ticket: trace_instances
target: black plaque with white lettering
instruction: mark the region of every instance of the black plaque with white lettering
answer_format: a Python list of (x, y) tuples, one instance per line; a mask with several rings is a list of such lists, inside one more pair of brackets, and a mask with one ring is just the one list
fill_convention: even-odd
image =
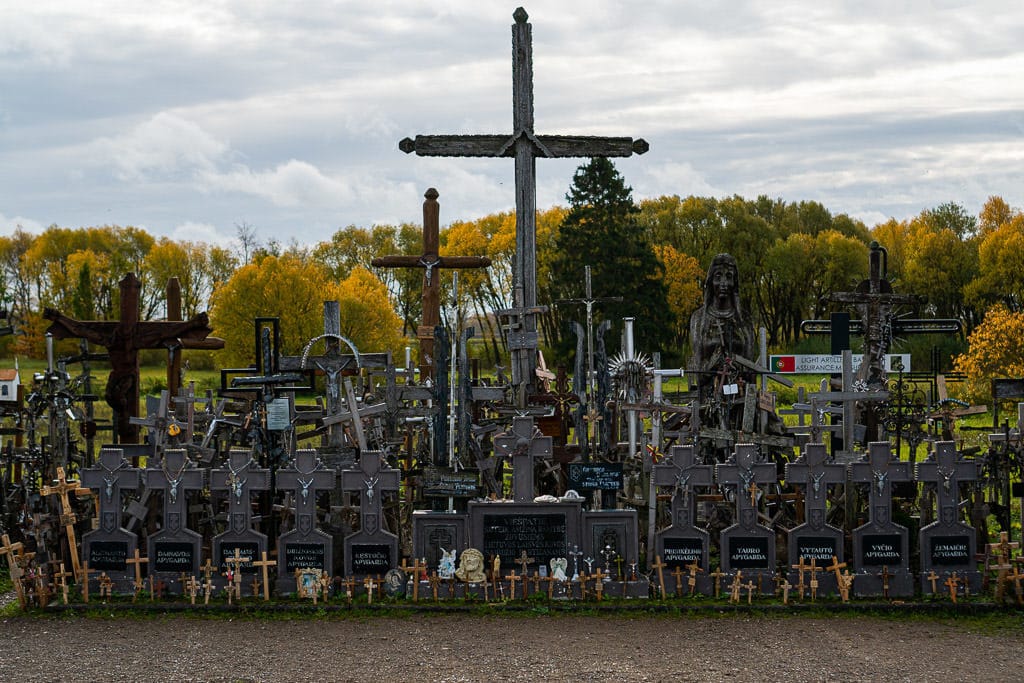
[(567, 520), (565, 514), (515, 514), (484, 514), (483, 519), (483, 552), (485, 557), (500, 555), (504, 564), (509, 563), (524, 551), (540, 564), (548, 564), (553, 557), (565, 557), (567, 552)]
[(391, 554), (391, 546), (387, 544), (351, 544), (352, 574), (384, 574), (394, 566)]
[(190, 573), (193, 569), (195, 556), (195, 544), (187, 542), (164, 542), (156, 541), (153, 546), (155, 555), (152, 559), (152, 566), (154, 571), (159, 572), (175, 573), (186, 572)]
[(422, 478), (422, 491), (425, 496), (434, 497), (474, 498), (479, 494), (478, 475), (474, 472), (465, 471), (454, 472), (434, 467), (425, 469)]
[(962, 535), (952, 536), (930, 536), (929, 541), (929, 552), (932, 565), (941, 566), (969, 566), (973, 560), (969, 557), (970, 538)]
[(765, 537), (730, 537), (727, 542), (731, 568), (746, 569), (774, 569), (770, 566), (769, 557), (769, 539)]
[(93, 541), (89, 544), (88, 555), (88, 563), (90, 568), (102, 571), (123, 571), (127, 570), (128, 543), (123, 541)]
[(220, 558), (219, 566), (224, 570), (228, 569), (227, 558), (234, 558), (235, 550), (238, 549), (240, 556), (244, 561), (241, 566), (242, 573), (255, 573), (255, 568), (252, 563), (256, 560), (260, 552), (259, 544), (256, 542), (241, 541), (237, 542), (225, 541), (220, 548)]
[(861, 545), (861, 564), (868, 566), (887, 566), (894, 567), (903, 565), (903, 547), (901, 534), (864, 534)]
[(296, 569), (325, 569), (325, 543), (290, 543), (284, 546), (285, 560), (285, 573), (291, 576)]
[(797, 552), (797, 558), (801, 557), (809, 561), (812, 559), (831, 561), (834, 556), (837, 557), (841, 555), (838, 550), (838, 539), (826, 536), (822, 537), (802, 536), (797, 538), (796, 542)]
[(664, 549), (662, 559), (668, 568), (684, 567), (695, 562), (700, 566), (703, 562), (703, 542), (701, 538), (669, 538), (663, 539)]
[(580, 491), (601, 490), (610, 491), (623, 489), (623, 463), (572, 463), (568, 466), (569, 482), (568, 487)]

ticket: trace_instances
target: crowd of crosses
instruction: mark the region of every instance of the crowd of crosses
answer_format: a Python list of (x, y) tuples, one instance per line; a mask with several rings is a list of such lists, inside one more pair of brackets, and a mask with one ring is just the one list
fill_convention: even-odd
[[(48, 308), (47, 366), (20, 395), (0, 404), (1, 434), (9, 439), (0, 450), (3, 556), (21, 606), (104, 600), (172, 600), (197, 605), (290, 599), (319, 603), (458, 599), (487, 601), (628, 599), (842, 601), (858, 598), (963, 600), (980, 594), (1021, 605), (1024, 560), (1012, 535), (1013, 481), (1020, 478), (1021, 425), (994, 430), (988, 453), (961, 451), (948, 428), (953, 412), (937, 399), (943, 431), (909, 430), (905, 377), (891, 383), (882, 360), (895, 334), (946, 329), (948, 322), (893, 317), (920, 297), (892, 293), (878, 244), (868, 254), (871, 276), (853, 293), (833, 293), (831, 302), (856, 308), (867, 352), (857, 375), (846, 349), (842, 374), (792, 405), (799, 424), (784, 425), (771, 388), (789, 381), (772, 372), (739, 305), (740, 274), (731, 255), (717, 255), (708, 271), (704, 302), (690, 323), (694, 356), (685, 369), (661, 368), (657, 355), (634, 347), (631, 319), (598, 322), (601, 285), (585, 269), (582, 305), (574, 376), (546, 369), (540, 349), (535, 250), (536, 158), (642, 155), (648, 143), (631, 138), (538, 135), (534, 130), (532, 34), (525, 10), (513, 14), (513, 130), (501, 135), (420, 135), (400, 141), (400, 150), (426, 156), (515, 158), (516, 248), (512, 308), (499, 312), (512, 371), (485, 378), (467, 343), (476, 332), (461, 321), (441, 324), (442, 270), (490, 267), (485, 256), (440, 254), (438, 190), (425, 191), (422, 254), (376, 258), (374, 267), (423, 270), (422, 320), (416, 331), (418, 362), (356, 345), (342, 334), (339, 302), (324, 302), (323, 334), (308, 340), (296, 356), (283, 353), (279, 319), (256, 318), (252, 366), (221, 370), (221, 387), (198, 395), (183, 368), (183, 352), (221, 347), (204, 314), (182, 322), (177, 281), (169, 282), (167, 320), (140, 320), (140, 280), (131, 272), (121, 281), (120, 320), (87, 322)], [(138, 354), (143, 349), (167, 349), (168, 389), (140, 404)], [(104, 398), (114, 413), (108, 424), (94, 417), (91, 368), (109, 362)], [(605, 335), (622, 323), (622, 351), (609, 359)], [(982, 510), (996, 508), (1003, 534), (990, 539)], [(55, 340), (79, 339), (77, 354), (57, 355)], [(830, 321), (807, 321), (808, 331), (837, 333)], [(901, 438), (913, 442), (912, 459), (900, 459)], [(683, 390), (665, 393), (670, 378)]]

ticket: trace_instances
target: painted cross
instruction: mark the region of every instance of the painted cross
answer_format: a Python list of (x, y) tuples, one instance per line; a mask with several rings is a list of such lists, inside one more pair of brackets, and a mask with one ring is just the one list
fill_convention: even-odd
[(138, 416), (139, 384), (138, 351), (145, 349), (167, 348), (170, 343), (178, 344), (186, 340), (194, 344), (205, 340), (212, 331), (208, 324), (208, 314), (202, 313), (187, 321), (139, 321), (141, 283), (134, 273), (129, 273), (119, 282), (121, 298), (119, 321), (81, 321), (68, 317), (53, 309), (45, 308), (43, 316), (53, 322), (46, 331), (58, 340), (76, 336), (107, 348), (111, 369), (104, 397), (115, 413), (118, 441), (124, 443), (136, 443), (138, 438), (138, 429), (129, 420)]
[(533, 466), (535, 458), (549, 458), (552, 454), (552, 437), (543, 436), (533, 423), (533, 418), (529, 416), (516, 416), (513, 420), (512, 430), (494, 437), (493, 441), (496, 453), (502, 456), (510, 456), (513, 468), (513, 497), (515, 502), (531, 502), (534, 497), (534, 470)]
[(434, 378), (434, 328), (440, 324), (440, 272), (435, 275), (434, 270), (444, 268), (480, 268), (490, 266), (490, 258), (475, 256), (439, 256), (439, 192), (433, 187), (426, 191), (423, 206), (423, 253), (419, 255), (390, 255), (372, 259), (371, 266), (388, 268), (424, 268), (422, 299), (422, 319), (418, 328), (420, 377), (421, 382)]
[(735, 449), (733, 462), (720, 464), (716, 466), (718, 483), (736, 487), (736, 520), (741, 527), (748, 530), (757, 527), (757, 484), (777, 483), (777, 470), (774, 462), (757, 462), (757, 447), (753, 444), (738, 444)]
[[(535, 135), (534, 130), (532, 31), (525, 9), (519, 8), (514, 12), (513, 39), (513, 130), (511, 134), (487, 135), (417, 135), (415, 139), (404, 138), (399, 145), (402, 151), (423, 156), (500, 157), (511, 156), (515, 158), (516, 210), (516, 253), (513, 291), (518, 293), (515, 307), (529, 309), (536, 307), (536, 158), (595, 157), (625, 157), (646, 152), (650, 146), (640, 139)], [(513, 350), (513, 382), (518, 386), (525, 385), (523, 395), (536, 394), (536, 347)], [(536, 333), (536, 313), (525, 313), (524, 334)]]
[(827, 450), (823, 443), (810, 443), (805, 447), (804, 454), (794, 462), (786, 464), (785, 477), (787, 483), (804, 485), (805, 520), (813, 528), (824, 526), (829, 485), (845, 483), (846, 467), (842, 465), (828, 462)]
[(149, 536), (148, 555), (152, 559), (151, 570), (156, 573), (176, 574), (183, 572), (194, 574), (198, 571), (200, 559), (201, 535), (187, 528), (187, 491), (202, 490), (205, 484), (205, 471), (197, 468), (190, 462), (185, 449), (165, 449), (162, 460), (151, 459), (146, 472), (146, 488), (150, 491), (162, 491), (163, 503), (163, 522), (161, 530)]
[(888, 526), (891, 522), (892, 498), (892, 484), (912, 481), (912, 469), (910, 463), (901, 462), (893, 457), (891, 445), (888, 441), (870, 443), (864, 460), (850, 464), (851, 481), (857, 483), (868, 483), (870, 491), (869, 502), (871, 522), (878, 526)]
[(694, 524), (696, 509), (696, 496), (692, 494), (695, 486), (710, 487), (713, 483), (714, 465), (697, 464), (694, 445), (673, 446), (668, 458), (653, 467), (654, 484), (658, 486), (669, 486), (673, 487), (672, 500), (672, 526), (682, 528), (690, 528)]

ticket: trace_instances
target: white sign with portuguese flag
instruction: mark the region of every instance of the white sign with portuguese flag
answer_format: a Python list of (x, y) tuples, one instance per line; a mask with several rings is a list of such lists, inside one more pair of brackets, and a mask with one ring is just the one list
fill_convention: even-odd
[[(829, 354), (797, 354), (795, 355), (771, 355), (769, 366), (773, 373), (782, 374), (837, 374), (842, 372), (842, 356)], [(886, 354), (885, 359), (885, 372), (895, 372), (893, 365), (898, 365), (897, 360), (902, 362), (902, 370), (908, 373), (911, 369), (911, 354)], [(854, 372), (858, 369), (863, 359), (862, 354), (854, 354), (852, 359)]]

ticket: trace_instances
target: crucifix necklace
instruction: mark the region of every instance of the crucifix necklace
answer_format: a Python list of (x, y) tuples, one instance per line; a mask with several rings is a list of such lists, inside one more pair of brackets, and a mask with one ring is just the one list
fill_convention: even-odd
[(182, 480), (184, 471), (190, 462), (187, 457), (183, 459), (183, 463), (173, 478), (166, 468), (166, 456), (161, 462), (161, 469), (166, 479), (169, 486), (169, 499), (172, 504), (176, 502), (179, 484)]
[(247, 480), (238, 478), (238, 474), (247, 468), (254, 460), (250, 457), (242, 466), (237, 469), (233, 468), (229, 460), (227, 463), (230, 475), (226, 482), (227, 485), (235, 495), (237, 503), (241, 501), (244, 486)]
[(309, 475), (309, 480), (304, 480), (299, 476), (297, 476), (297, 481), (301, 488), (301, 493), (304, 504), (308, 500), (309, 492), (311, 486), (314, 481), (313, 473), (322, 466), (319, 458), (317, 458), (314, 463), (313, 467), (307, 472), (300, 471), (296, 462), (296, 470), (299, 475)]
[(949, 493), (951, 489), (951, 479), (955, 471), (954, 467), (946, 469), (939, 467), (936, 468), (938, 474), (942, 479), (943, 490), (947, 493)]
[(114, 468), (108, 468), (101, 460), (97, 461), (101, 468), (106, 471), (108, 476), (103, 477), (104, 485), (104, 493), (108, 502), (112, 500), (113, 492), (114, 487), (119, 477), (113, 474), (127, 466), (127, 461), (122, 457), (120, 463)]

